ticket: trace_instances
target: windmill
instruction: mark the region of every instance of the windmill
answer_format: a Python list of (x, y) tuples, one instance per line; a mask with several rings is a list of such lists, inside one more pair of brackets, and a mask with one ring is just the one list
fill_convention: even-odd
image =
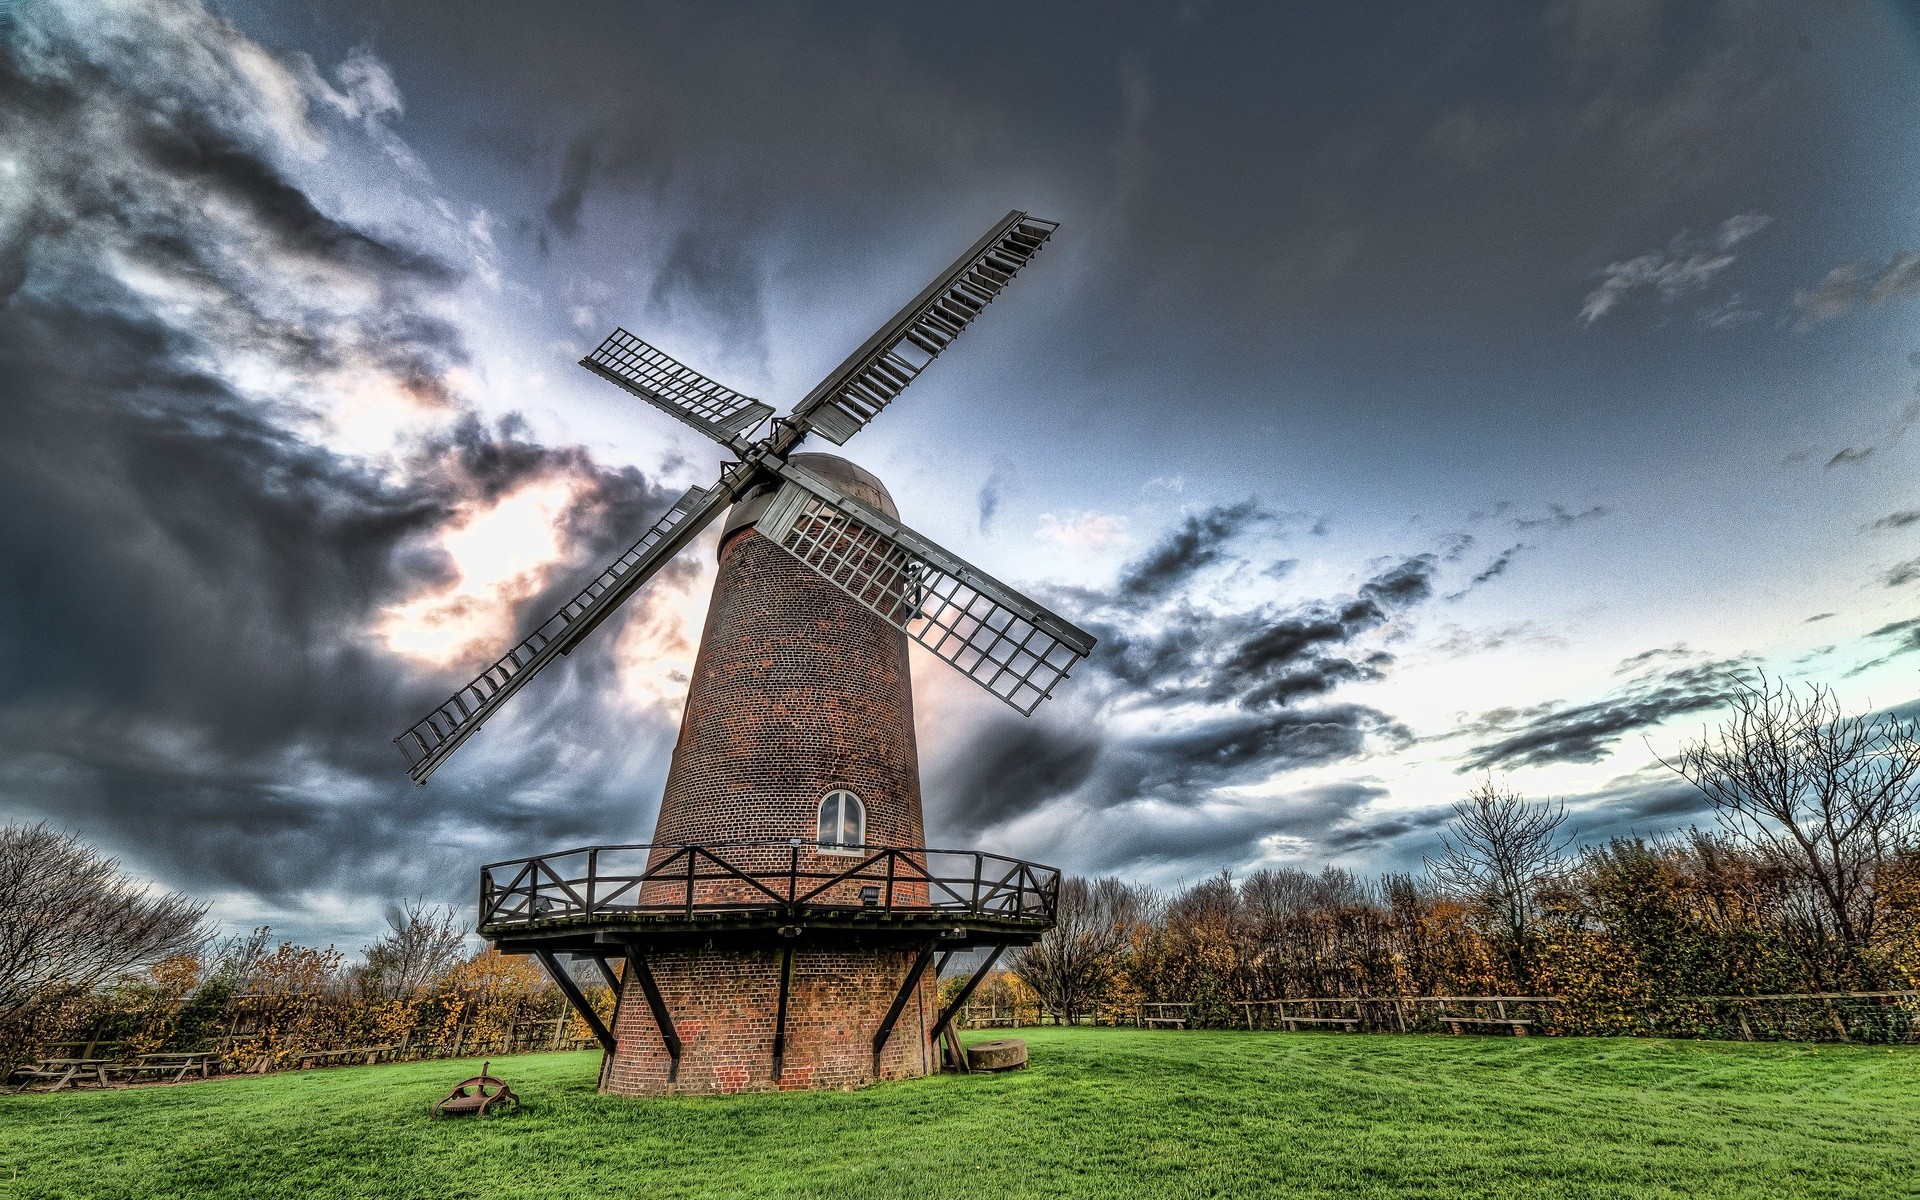
[[(421, 784), (519, 689), (583, 639), (724, 513), (720, 566), (652, 843), (586, 847), (483, 868), (480, 931), (503, 951), (537, 954), (606, 1050), (601, 1086), (619, 1093), (851, 1085), (928, 1071), (953, 1015), (1007, 945), (1031, 942), (1053, 924), (1058, 871), (1001, 856), (924, 848), (907, 647), (909, 639), (1028, 716), (1094, 647), (1087, 633), (904, 525), (881, 481), (843, 458), (798, 450), (809, 434), (843, 446), (961, 334), (1046, 242), (1056, 223), (1011, 211), (798, 402), (787, 415), (710, 379), (618, 328), (581, 362), (587, 369), (719, 443), (732, 456), (712, 486), (689, 488), (645, 534), (548, 620), (396, 740)], [(589, 1005), (559, 955), (596, 962), (618, 1000), (610, 1028)], [(956, 951), (991, 948), (955, 1002), (939, 1011), (933, 981)]]

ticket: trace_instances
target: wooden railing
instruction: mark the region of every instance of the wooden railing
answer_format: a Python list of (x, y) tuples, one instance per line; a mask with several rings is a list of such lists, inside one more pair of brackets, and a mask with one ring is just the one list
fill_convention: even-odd
[(837, 855), (849, 855), (845, 868), (830, 860), (810, 841), (786, 840), (697, 845), (643, 844), (579, 848), (488, 865), (481, 870), (481, 932), (569, 919), (693, 916), (707, 913), (774, 914), (799, 918), (811, 912), (856, 908), (891, 915), (941, 915), (993, 920), (1045, 928), (1054, 923), (1060, 875), (1056, 868), (982, 852), (888, 847), (832, 848)]

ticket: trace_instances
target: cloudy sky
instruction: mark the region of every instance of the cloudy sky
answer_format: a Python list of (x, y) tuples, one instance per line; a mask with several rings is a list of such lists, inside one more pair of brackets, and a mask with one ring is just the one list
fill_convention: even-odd
[(1029, 722), (930, 660), (915, 660), (929, 837), (1162, 884), (1272, 864), (1417, 865), (1449, 803), (1485, 775), (1569, 804), (1585, 837), (1681, 828), (1703, 813), (1654, 757), (1708, 726), (1729, 672), (1758, 669), (1834, 686), (1852, 708), (1910, 708), (1920, 689), (1920, 70), (1913, 13), (1893, 4), (1642, 0), (1350, 5), (822, 6), (9, 0), (0, 23), (0, 819), (48, 820), (103, 845), (144, 876), (212, 900), (222, 921), (358, 946), (391, 896), (467, 899), (477, 863), (550, 847), (648, 836), (711, 575), (710, 539), (417, 789), (391, 741), (718, 466), (716, 447), (572, 365), (615, 323), (783, 410), (1009, 207), (1061, 221), (1057, 237), (975, 326), (846, 452), (888, 481), (907, 522), (1101, 636), (1097, 655)]

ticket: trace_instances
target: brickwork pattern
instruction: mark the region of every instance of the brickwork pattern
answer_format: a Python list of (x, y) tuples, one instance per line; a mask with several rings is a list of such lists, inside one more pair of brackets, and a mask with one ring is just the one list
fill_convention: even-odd
[[(847, 1089), (878, 1081), (872, 1071), (871, 1041), (916, 956), (915, 949), (803, 948), (795, 952), (789, 997), (785, 1068), (778, 1084), (771, 1076), (779, 977), (779, 951), (770, 949), (668, 951), (647, 958), (684, 1048), (677, 1083), (668, 1084), (670, 1058), (638, 982), (624, 983), (615, 1024), (616, 1052), (603, 1075), (602, 1090), (623, 1095), (728, 1093), (753, 1090)], [(880, 1079), (910, 1078), (935, 1071), (938, 1062), (928, 1034), (937, 1016), (936, 984), (929, 969), (905, 1006), (882, 1055)]]
[[(868, 845), (917, 848), (924, 840), (906, 637), (748, 527), (732, 534), (721, 547), (719, 571), (654, 834), (654, 843), (712, 843), (771, 838), (802, 839), (801, 870), (838, 874), (861, 860), (816, 852), (818, 806), (824, 794), (844, 787), (864, 802)], [(699, 902), (750, 899), (737, 886), (714, 880), (696, 885)], [(769, 848), (756, 868), (786, 867), (788, 851)], [(849, 885), (846, 896), (825, 898), (857, 903), (858, 885)]]
[[(818, 804), (831, 790), (848, 789), (862, 799), (869, 846), (920, 847), (924, 838), (906, 637), (764, 538), (750, 524), (728, 530), (653, 842), (713, 844), (733, 841), (800, 839), (799, 871), (835, 875), (859, 866), (862, 857), (817, 852)], [(677, 1084), (668, 1085), (669, 1056), (638, 982), (623, 983), (615, 1024), (617, 1049), (603, 1072), (602, 1089), (615, 1094), (718, 1093), (759, 1089), (847, 1088), (875, 1082), (870, 1043), (917, 954), (915, 947), (797, 948), (789, 993), (785, 1071), (776, 1086), (771, 1069), (781, 966), (777, 949), (720, 945), (647, 955), (684, 1047)], [(878, 1079), (924, 1075), (937, 1064), (927, 1033), (937, 1015), (937, 984), (929, 971), (907, 1003), (884, 1051)], [(764, 902), (748, 884), (703, 878), (694, 884), (696, 903)], [(734, 865), (785, 871), (795, 859), (791, 846), (723, 852)], [(643, 890), (644, 901), (679, 902), (686, 886), (662, 881)], [(859, 887), (868, 880), (840, 885), (814, 902), (859, 905)], [(893, 893), (900, 903), (925, 903), (925, 884), (899, 884)]]

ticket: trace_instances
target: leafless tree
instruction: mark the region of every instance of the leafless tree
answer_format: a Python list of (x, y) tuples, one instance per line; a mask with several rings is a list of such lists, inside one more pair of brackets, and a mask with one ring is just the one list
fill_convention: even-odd
[(1786, 682), (1761, 677), (1735, 680), (1729, 699), (1733, 714), (1718, 730), (1684, 747), (1668, 766), (1704, 792), (1727, 832), (1803, 882), (1808, 907), (1803, 917), (1816, 941), (1835, 941), (1848, 967), (1856, 967), (1878, 932), (1882, 907), (1875, 893), (1876, 875), (1904, 850), (1914, 847), (1920, 804), (1920, 724), (1884, 714), (1847, 715), (1830, 689), (1813, 684), (1798, 689)]
[(117, 862), (74, 837), (41, 824), (0, 826), (0, 1022), (24, 1019), (38, 1006), (93, 989), (138, 966), (201, 947), (209, 934), (204, 922), (207, 906), (173, 893), (156, 891), (122, 873)]
[(1530, 976), (1530, 945), (1535, 930), (1540, 892), (1561, 871), (1572, 834), (1564, 829), (1567, 817), (1563, 802), (1534, 802), (1487, 779), (1473, 788), (1465, 800), (1453, 805), (1454, 818), (1440, 840), (1441, 852), (1427, 858), (1427, 867), (1444, 890), (1476, 904), (1492, 918), (1502, 936), (1516, 983), (1525, 984)]
[(1127, 945), (1135, 927), (1149, 919), (1152, 897), (1148, 890), (1111, 877), (1094, 880), (1068, 876), (1061, 880), (1056, 925), (1037, 944), (1016, 948), (1009, 956), (1008, 969), (1039, 994), (1043, 1001), (1063, 1020), (1073, 1020), (1096, 996)]
[(366, 950), (367, 977), (375, 990), (388, 995), (408, 995), (430, 985), (464, 957), (469, 926), (456, 920), (452, 906), (428, 906), (423, 899), (418, 899), (390, 906), (385, 915), (390, 931)]

